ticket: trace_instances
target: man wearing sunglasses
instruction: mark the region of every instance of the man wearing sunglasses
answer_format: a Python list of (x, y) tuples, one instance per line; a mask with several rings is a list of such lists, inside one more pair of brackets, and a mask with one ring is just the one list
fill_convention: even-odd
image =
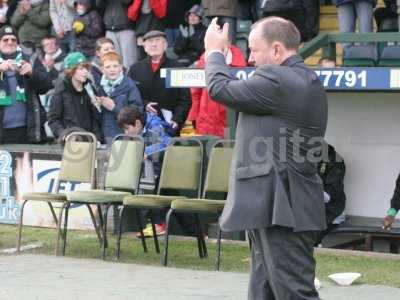
[(43, 94), (52, 88), (51, 81), (46, 74), (35, 69), (33, 69), (28, 56), (24, 54), (18, 46), (17, 32), (11, 26), (5, 26), (0, 29), (0, 144), (13, 143), (37, 143), (43, 140), (43, 125), (46, 120), (46, 114), (39, 101), (38, 95)]

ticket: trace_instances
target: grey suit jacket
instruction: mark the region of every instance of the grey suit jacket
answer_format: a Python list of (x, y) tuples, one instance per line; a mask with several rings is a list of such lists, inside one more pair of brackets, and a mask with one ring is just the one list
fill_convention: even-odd
[(208, 92), (214, 100), (240, 112), (237, 126), (235, 147), (230, 176), (228, 198), (219, 223), (224, 231), (264, 228), (276, 225), (293, 228), (294, 231), (320, 230), (326, 229), (322, 182), (317, 173), (317, 163), (320, 156), (321, 144), (327, 124), (327, 103), (325, 91), (315, 73), (305, 66), (301, 57), (296, 55), (289, 58), (280, 66), (259, 66), (253, 76), (246, 81), (236, 79), (232, 77), (222, 54), (214, 52), (207, 57), (205, 70)]

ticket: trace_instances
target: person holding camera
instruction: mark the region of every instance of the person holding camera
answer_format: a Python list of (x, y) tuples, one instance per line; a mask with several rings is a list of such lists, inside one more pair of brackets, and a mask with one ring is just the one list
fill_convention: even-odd
[(34, 143), (41, 142), (44, 137), (43, 125), (46, 119), (46, 115), (44, 110), (39, 101), (38, 94), (44, 94), (52, 87), (51, 82), (46, 74), (35, 68), (29, 63), (29, 57), (22, 53), (18, 46), (17, 32), (11, 26), (5, 26), (0, 29), (0, 143)]

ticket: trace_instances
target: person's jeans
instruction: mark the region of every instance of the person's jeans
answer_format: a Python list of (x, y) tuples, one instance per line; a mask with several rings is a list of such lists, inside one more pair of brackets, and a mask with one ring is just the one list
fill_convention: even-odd
[(70, 31), (66, 33), (62, 39), (60, 39), (59, 43), (60, 47), (65, 54), (66, 52), (66, 54), (74, 51), (75, 49), (75, 37), (71, 30)]
[(168, 47), (173, 48), (176, 40), (179, 34), (179, 29), (177, 28), (166, 28), (165, 31), (168, 43)]
[[(355, 1), (355, 2), (338, 6), (337, 9), (338, 13), (339, 25), (340, 32), (355, 32), (356, 24), (356, 19), (358, 19), (359, 31), (361, 33), (368, 33), (373, 31), (373, 4), (369, 2), (363, 1)], [(352, 45), (347, 43), (343, 45), (344, 49)]]

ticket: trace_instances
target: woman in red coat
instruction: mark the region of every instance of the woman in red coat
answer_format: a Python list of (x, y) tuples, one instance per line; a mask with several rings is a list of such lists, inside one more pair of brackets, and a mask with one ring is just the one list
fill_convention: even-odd
[[(226, 111), (224, 106), (214, 101), (209, 96), (206, 88), (191, 88), (192, 106), (187, 119), (194, 123), (197, 134), (208, 135), (215, 135), (224, 138), (226, 125)], [(232, 67), (244, 67), (248, 65), (245, 58), (238, 47), (231, 45), (228, 50), (228, 54), (226, 57), (227, 63)], [(204, 58), (204, 52), (196, 64), (196, 67), (200, 68), (204, 68), (205, 63)]]

